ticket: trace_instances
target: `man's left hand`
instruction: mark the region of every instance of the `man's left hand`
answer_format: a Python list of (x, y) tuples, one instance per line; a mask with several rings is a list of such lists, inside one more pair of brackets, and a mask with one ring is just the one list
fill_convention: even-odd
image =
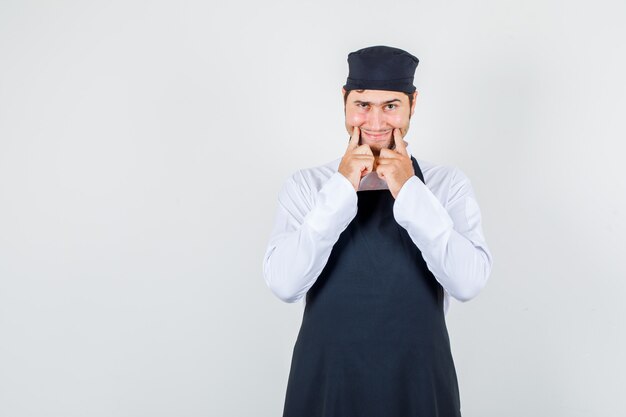
[(390, 191), (395, 199), (405, 182), (415, 174), (411, 158), (410, 158), (406, 149), (405, 143), (398, 128), (394, 128), (393, 132), (395, 144), (395, 150), (385, 148), (381, 149), (377, 161), (375, 170), (380, 178), (386, 181)]

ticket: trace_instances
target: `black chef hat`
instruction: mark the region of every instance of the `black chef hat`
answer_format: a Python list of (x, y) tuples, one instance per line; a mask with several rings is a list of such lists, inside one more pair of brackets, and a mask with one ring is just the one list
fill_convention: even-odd
[(374, 46), (361, 49), (348, 55), (349, 74), (344, 89), (349, 90), (365, 89), (398, 91), (412, 93), (417, 89), (413, 84), (415, 70), (419, 62), (418, 58), (401, 49), (385, 46)]

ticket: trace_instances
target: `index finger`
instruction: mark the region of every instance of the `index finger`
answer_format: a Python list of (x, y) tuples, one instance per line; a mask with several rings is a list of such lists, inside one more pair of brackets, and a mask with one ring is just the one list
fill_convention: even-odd
[(359, 146), (358, 144), (360, 136), (360, 130), (357, 126), (353, 126), (353, 130), (348, 146), (347, 151), (350, 151), (355, 149)]
[(397, 152), (403, 155), (408, 156), (408, 152), (407, 152), (405, 144), (399, 128), (394, 128), (393, 133), (394, 137), (395, 149)]

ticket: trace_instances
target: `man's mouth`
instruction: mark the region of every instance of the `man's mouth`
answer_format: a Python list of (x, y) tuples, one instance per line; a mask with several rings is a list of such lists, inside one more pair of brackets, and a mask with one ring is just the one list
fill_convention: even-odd
[(378, 132), (374, 132), (362, 131), (362, 132), (368, 139), (377, 140), (382, 140), (387, 138), (390, 131), (392, 130), (388, 130), (386, 131)]

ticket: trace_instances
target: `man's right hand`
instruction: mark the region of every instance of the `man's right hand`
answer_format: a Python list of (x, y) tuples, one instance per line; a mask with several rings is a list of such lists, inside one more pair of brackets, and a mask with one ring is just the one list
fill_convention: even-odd
[(373, 171), (375, 158), (369, 146), (365, 144), (359, 146), (360, 130), (357, 126), (355, 126), (347, 148), (339, 166), (338, 171), (348, 179), (357, 192), (361, 178), (369, 173)]

